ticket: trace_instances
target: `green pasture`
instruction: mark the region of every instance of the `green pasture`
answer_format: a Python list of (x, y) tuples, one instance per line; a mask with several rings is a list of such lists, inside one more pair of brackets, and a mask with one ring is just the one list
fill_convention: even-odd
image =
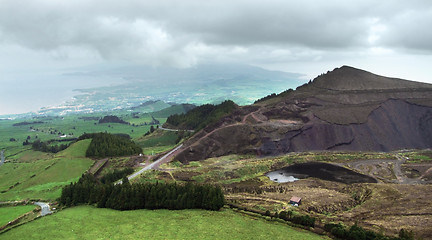
[(85, 157), (85, 151), (92, 140), (88, 139), (73, 144), (67, 149), (56, 154), (49, 154), (37, 152), (30, 150), (20, 154), (21, 158), (11, 162), (6, 162), (0, 169), (0, 174), (1, 178), (0, 185), (0, 200), (7, 200), (34, 199), (55, 199), (60, 196), (61, 191), (61, 187), (73, 181), (75, 181), (95, 162)]
[(26, 205), (24, 206), (14, 206), (0, 207), (0, 226), (4, 226), (6, 224), (10, 221), (12, 221), (24, 214), (31, 211), (37, 207), (34, 205)]
[(306, 231), (295, 229), (279, 222), (267, 221), (263, 219), (244, 216), (231, 210), (214, 211), (196, 210), (180, 210), (176, 211), (164, 210), (146, 210), (118, 211), (110, 209), (102, 209), (86, 206), (81, 206), (64, 210), (29, 223), (2, 234), (2, 239), (201, 239), (296, 239), (300, 240), (329, 239)]
[[(150, 129), (151, 125), (147, 125), (155, 118), (162, 125), (170, 115), (185, 112), (184, 106), (180, 105), (172, 106), (161, 101), (158, 101), (151, 104), (130, 109), (122, 110), (118, 110), (108, 113), (74, 114), (63, 116), (51, 116), (9, 120), (0, 120), (0, 150), (5, 149), (5, 155), (7, 160), (12, 159), (17, 159), (19, 154), (31, 148), (31, 145), (23, 146), (23, 142), (27, 140), (31, 143), (37, 140), (45, 141), (54, 140), (51, 145), (58, 144), (66, 144), (71, 142), (61, 140), (76, 138), (85, 133), (106, 132), (115, 134), (117, 133), (128, 134), (135, 141), (143, 137)], [(131, 124), (109, 123), (105, 123), (99, 124), (98, 119), (106, 115), (115, 115)], [(157, 145), (150, 143), (144, 143), (143, 147), (157, 147), (173, 144), (160, 143)], [(165, 142), (166, 138), (161, 140)], [(154, 142), (160, 140), (152, 140)], [(67, 137), (60, 137), (65, 135)], [(23, 125), (22, 123), (28, 123)]]

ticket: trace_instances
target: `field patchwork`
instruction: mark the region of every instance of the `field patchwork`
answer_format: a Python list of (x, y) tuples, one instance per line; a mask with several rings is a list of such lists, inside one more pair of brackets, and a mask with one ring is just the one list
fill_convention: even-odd
[(38, 199), (53, 200), (60, 196), (61, 191), (61, 187), (77, 180), (95, 161), (85, 158), (85, 151), (90, 143), (90, 139), (78, 142), (67, 149), (57, 154), (43, 154), (29, 150), (24, 156), (30, 155), (33, 153), (39, 157), (33, 158), (24, 158), (23, 161), (17, 160), (4, 164), (0, 169), (0, 176), (2, 176), (2, 181), (0, 181), (0, 199), (5, 200)]

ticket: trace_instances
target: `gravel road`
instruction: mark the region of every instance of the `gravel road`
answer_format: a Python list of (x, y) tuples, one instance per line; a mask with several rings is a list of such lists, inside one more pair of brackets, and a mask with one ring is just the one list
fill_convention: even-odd
[[(157, 167), (168, 157), (173, 153), (179, 149), (184, 145), (182, 144), (181, 144), (175, 148), (152, 163), (144, 167), (140, 170), (138, 172), (131, 174), (133, 175), (128, 176), (129, 181), (130, 180), (138, 176), (145, 171), (156, 168)], [(116, 183), (117, 184), (121, 184), (122, 182), (122, 180), (121, 180)]]

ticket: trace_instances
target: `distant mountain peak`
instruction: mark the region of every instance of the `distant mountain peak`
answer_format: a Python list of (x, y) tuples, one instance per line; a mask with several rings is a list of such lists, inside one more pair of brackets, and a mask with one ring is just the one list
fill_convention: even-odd
[(329, 89), (334, 90), (379, 90), (402, 89), (409, 89), (428, 88), (432, 88), (432, 84), (423, 83), (419, 82), (411, 81), (395, 78), (391, 78), (378, 75), (374, 74), (370, 72), (359, 69), (349, 66), (345, 65), (339, 68), (336, 68), (332, 71), (330, 71), (325, 74), (321, 75), (314, 79), (312, 86), (319, 88)]

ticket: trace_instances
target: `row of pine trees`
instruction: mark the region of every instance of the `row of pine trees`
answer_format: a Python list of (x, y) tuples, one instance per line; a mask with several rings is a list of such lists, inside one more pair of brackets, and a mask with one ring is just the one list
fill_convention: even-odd
[(218, 210), (223, 207), (225, 202), (222, 190), (219, 186), (207, 185), (202, 185), (191, 183), (184, 184), (170, 183), (138, 183), (130, 184), (124, 177), (123, 184), (113, 185), (115, 184), (103, 184), (96, 179), (92, 174), (84, 174), (77, 183), (72, 183), (64, 187), (60, 199), (60, 203), (66, 206), (72, 206), (82, 204), (86, 204), (95, 205), (101, 208), (109, 208), (119, 210), (150, 209), (195, 209)]

